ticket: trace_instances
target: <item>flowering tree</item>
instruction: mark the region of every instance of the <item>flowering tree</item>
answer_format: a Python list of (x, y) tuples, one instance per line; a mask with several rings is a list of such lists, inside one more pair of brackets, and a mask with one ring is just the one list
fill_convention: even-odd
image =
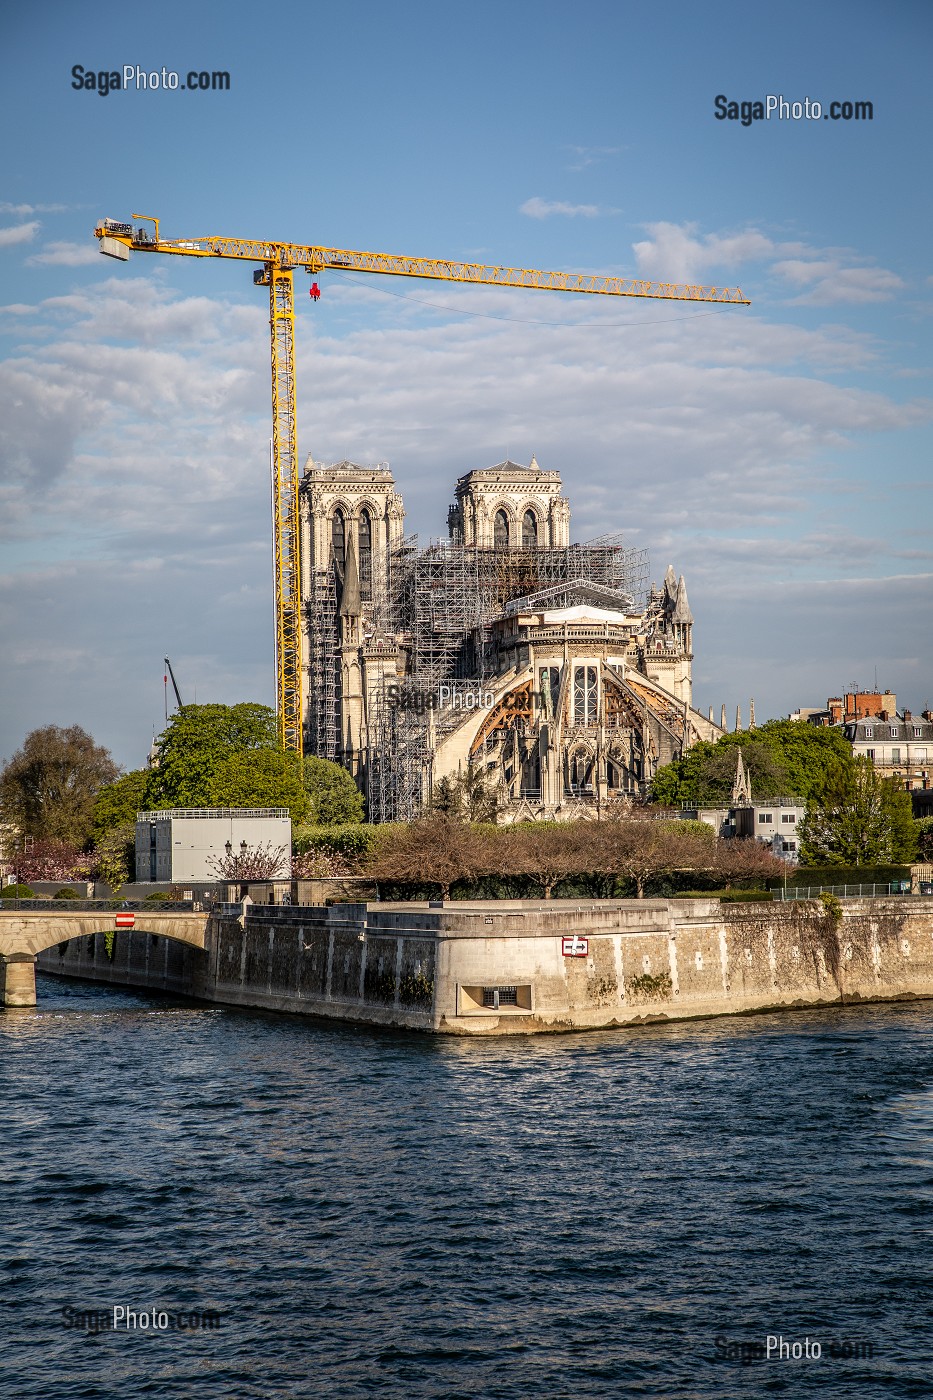
[(27, 849), (17, 854), (14, 860), (17, 878), (28, 883), (39, 881), (59, 881), (79, 879), (87, 880), (90, 869), (89, 857), (83, 855), (77, 846), (68, 841), (51, 839), (37, 840), (29, 844)]
[(291, 871), (290, 857), (284, 846), (274, 847), (269, 843), (250, 847), (244, 840), (237, 849), (228, 843), (224, 857), (212, 857), (207, 862), (208, 867), (218, 878), (229, 881), (247, 882), (289, 878)]
[(322, 849), (310, 849), (292, 858), (292, 874), (295, 879), (321, 879), (346, 876), (352, 873), (352, 868), (346, 857), (339, 853)]

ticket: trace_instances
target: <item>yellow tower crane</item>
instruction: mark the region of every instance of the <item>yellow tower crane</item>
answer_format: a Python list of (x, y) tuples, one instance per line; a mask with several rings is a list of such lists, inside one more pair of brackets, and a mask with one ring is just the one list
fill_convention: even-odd
[[(219, 237), (165, 240), (160, 236), (159, 219), (133, 213), (134, 224), (104, 218), (94, 230), (102, 253), (126, 262), (131, 251), (235, 259), (261, 264), (253, 273), (253, 283), (269, 287), (271, 345), (273, 427), (272, 447), (278, 737), (283, 747), (302, 753), (300, 521), (299, 517), (294, 336), (294, 269), (301, 268), (313, 276), (328, 269), (494, 286), (503, 286), (589, 294), (748, 305), (739, 288), (712, 288), (592, 275), (542, 271), (312, 246)], [(317, 285), (312, 283), (311, 296), (319, 295)]]

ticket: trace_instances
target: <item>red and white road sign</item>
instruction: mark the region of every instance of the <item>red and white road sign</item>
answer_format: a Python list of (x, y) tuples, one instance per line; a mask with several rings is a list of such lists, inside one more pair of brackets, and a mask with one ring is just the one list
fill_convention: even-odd
[(122, 912), (115, 915), (115, 925), (116, 929), (130, 929), (134, 928), (135, 920), (135, 913), (131, 912)]
[(571, 937), (566, 937), (562, 939), (562, 952), (564, 957), (586, 957), (588, 954), (588, 939), (578, 935), (574, 935)]

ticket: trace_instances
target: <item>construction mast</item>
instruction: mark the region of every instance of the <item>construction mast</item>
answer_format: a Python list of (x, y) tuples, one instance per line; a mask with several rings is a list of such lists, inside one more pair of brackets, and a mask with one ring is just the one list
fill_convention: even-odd
[[(240, 260), (260, 264), (253, 274), (254, 284), (269, 287), (273, 418), (273, 535), (275, 579), (277, 713), (280, 744), (287, 750), (303, 752), (301, 703), (302, 680), (300, 536), (294, 336), (294, 270), (300, 267), (313, 277), (327, 269), (464, 283), (588, 294), (744, 305), (750, 304), (739, 288), (718, 288), (440, 260), (332, 248), (211, 236), (191, 239), (162, 239), (157, 217), (133, 214), (134, 223), (103, 219), (94, 230), (102, 253), (126, 262), (131, 251)], [(320, 296), (316, 281), (309, 290), (313, 300)]]

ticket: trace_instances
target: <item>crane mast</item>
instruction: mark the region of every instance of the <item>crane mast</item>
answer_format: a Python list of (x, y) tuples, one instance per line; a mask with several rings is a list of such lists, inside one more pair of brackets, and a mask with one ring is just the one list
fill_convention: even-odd
[(303, 753), (302, 702), (301, 578), (294, 331), (294, 268), (301, 267), (312, 276), (326, 269), (494, 286), (503, 286), (584, 294), (750, 305), (739, 288), (720, 288), (420, 258), (317, 246), (210, 236), (193, 239), (163, 240), (157, 218), (133, 213), (136, 224), (103, 219), (94, 230), (102, 253), (126, 262), (132, 251), (195, 257), (216, 257), (262, 264), (253, 273), (254, 284), (269, 287), (273, 419), (272, 466), (278, 734), (283, 749)]

